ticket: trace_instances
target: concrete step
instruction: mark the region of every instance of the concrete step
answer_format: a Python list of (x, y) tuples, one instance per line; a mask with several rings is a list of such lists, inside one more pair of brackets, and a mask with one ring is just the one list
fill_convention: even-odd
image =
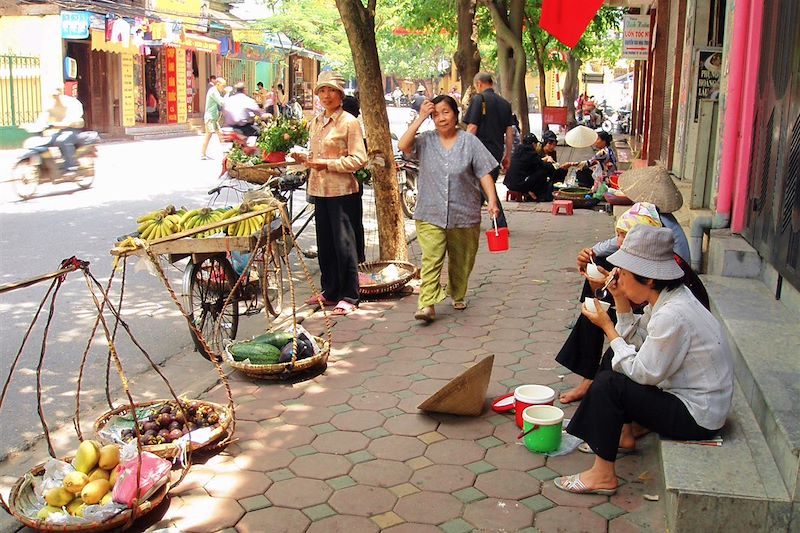
[(179, 124), (151, 124), (125, 128), (125, 134), (135, 140), (149, 140), (196, 135), (197, 131), (192, 128), (189, 123), (183, 123)]
[(735, 390), (732, 411), (721, 433), (723, 440), (722, 446), (716, 447), (662, 440), (660, 446), (666, 497), (666, 514), (668, 530), (674, 533), (703, 533), (711, 531), (784, 532), (792, 531), (792, 502), (778, 472), (778, 467), (767, 450), (767, 444), (738, 384)]
[(710, 275), (741, 278), (759, 278), (762, 269), (761, 259), (757, 251), (740, 236), (731, 234), (730, 229), (711, 230), (711, 236), (709, 241), (708, 264), (707, 271)]
[(162, 139), (179, 137), (194, 136), (198, 135), (197, 131), (193, 129), (170, 132), (153, 133), (133, 135), (132, 139), (137, 141)]
[(736, 376), (745, 397), (766, 440), (767, 448), (772, 454), (790, 498), (797, 508), (800, 499), (800, 419), (798, 407), (800, 403), (800, 358), (797, 351), (800, 344), (800, 317), (781, 302), (775, 300), (773, 295), (760, 280), (712, 276), (702, 276), (712, 303), (712, 310), (722, 323), (730, 344), (734, 358)]

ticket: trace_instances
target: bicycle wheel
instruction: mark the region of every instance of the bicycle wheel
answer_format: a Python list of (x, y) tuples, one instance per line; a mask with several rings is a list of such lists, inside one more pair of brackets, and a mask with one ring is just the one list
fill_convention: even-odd
[[(239, 316), (239, 300), (236, 296), (228, 306), (223, 309), (224, 303), (234, 286), (238, 277), (225, 255), (214, 255), (197, 263), (189, 262), (184, 274), (184, 291), (186, 295), (187, 311), (196, 328), (201, 331), (209, 346), (216, 351), (222, 350), (223, 339), (235, 339), (237, 333)], [(196, 335), (190, 328), (190, 333), (196, 348), (205, 358), (210, 360), (211, 355), (204, 350)], [(215, 331), (215, 326), (221, 316), (219, 331)]]
[(279, 316), (283, 308), (285, 288), (284, 277), (283, 259), (280, 246), (275, 242), (271, 242), (266, 256), (262, 276), (261, 274), (262, 292), (266, 308), (269, 314), (275, 317)]

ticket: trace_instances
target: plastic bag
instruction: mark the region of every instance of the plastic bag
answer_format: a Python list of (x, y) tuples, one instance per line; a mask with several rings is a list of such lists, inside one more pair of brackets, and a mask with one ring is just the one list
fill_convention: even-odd
[(565, 187), (575, 187), (577, 184), (577, 169), (574, 167), (570, 167), (567, 172), (564, 182)]
[(137, 482), (136, 475), (138, 471), (139, 459), (135, 457), (117, 467), (118, 477), (113, 489), (113, 501), (132, 507), (135, 500), (145, 500), (162, 485), (167, 481), (172, 464), (167, 460), (148, 452), (142, 452), (141, 459), (141, 472), (139, 476), (139, 492), (136, 491)]

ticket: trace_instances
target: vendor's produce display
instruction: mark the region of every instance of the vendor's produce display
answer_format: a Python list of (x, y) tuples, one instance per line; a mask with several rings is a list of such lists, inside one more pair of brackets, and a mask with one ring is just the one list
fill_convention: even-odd
[(370, 262), (359, 265), (359, 292), (362, 297), (375, 296), (396, 292), (403, 288), (412, 278), (417, 268), (412, 263), (397, 261), (377, 261), (375, 262)]
[[(261, 214), (241, 220), (229, 225), (225, 228), (226, 232), (229, 236), (248, 236), (260, 231), (266, 220), (267, 215)], [(260, 208), (260, 204), (253, 204), (245, 201), (238, 206), (233, 208), (226, 212), (223, 219), (227, 219), (239, 215), (241, 215)]]
[[(207, 446), (221, 436), (228, 428), (232, 417), (229, 409), (215, 403), (196, 400), (180, 400), (180, 406), (176, 400), (158, 400), (142, 404), (136, 406), (136, 419), (138, 420), (139, 440), (144, 450), (163, 457), (172, 457), (180, 453), (181, 448), (191, 443), (191, 449), (195, 450)], [(128, 405), (124, 406), (100, 416), (95, 425), (95, 430), (101, 442), (124, 443), (136, 442), (136, 435), (133, 416)]]
[(312, 336), (299, 325), (296, 336), (291, 331), (273, 332), (268, 332), (246, 341), (234, 342), (227, 346), (225, 352), (225, 359), (229, 366), (252, 376), (263, 376), (278, 375), (301, 371), (326, 362), (329, 350), (329, 344), (320, 338)]
[[(194, 230), (266, 207), (265, 204), (246, 201), (237, 206), (214, 209), (207, 207), (188, 210), (184, 207), (177, 209), (172, 205), (143, 215), (137, 218), (138, 227), (137, 231), (142, 239), (151, 241), (189, 230)], [(190, 237), (203, 238), (223, 233), (229, 236), (246, 237), (258, 232), (267, 220), (274, 218), (274, 214), (259, 214), (232, 223), (226, 226), (209, 228), (208, 230), (194, 232)]]

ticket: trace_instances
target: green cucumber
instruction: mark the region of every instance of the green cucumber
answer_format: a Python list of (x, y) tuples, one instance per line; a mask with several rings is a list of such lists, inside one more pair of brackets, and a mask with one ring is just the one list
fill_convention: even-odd
[(277, 364), (280, 358), (280, 349), (270, 344), (249, 341), (231, 345), (230, 351), (234, 361), (241, 362), (246, 359), (250, 360), (251, 364)]
[(285, 345), (293, 340), (293, 334), (289, 332), (273, 332), (260, 335), (252, 339), (251, 342), (258, 343), (265, 343), (273, 346), (281, 350)]

